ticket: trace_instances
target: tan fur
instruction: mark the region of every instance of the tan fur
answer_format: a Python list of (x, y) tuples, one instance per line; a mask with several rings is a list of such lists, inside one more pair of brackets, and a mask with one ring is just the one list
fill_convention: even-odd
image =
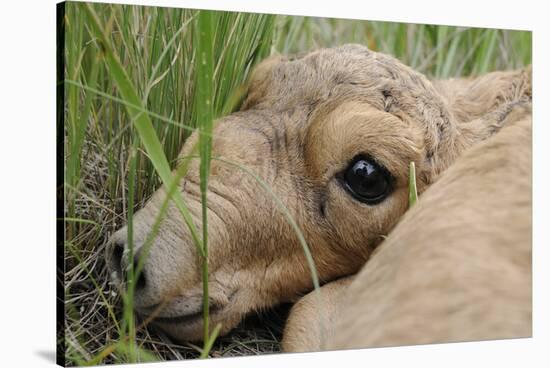
[(283, 347), (285, 351), (317, 351), (323, 349), (318, 319), (321, 315), (326, 325), (326, 349), (358, 348), (520, 337), (531, 336), (531, 124), (528, 108), (516, 107), (508, 117), (507, 127), (493, 137), (471, 149), (445, 172), (422, 196), (417, 204), (406, 214), (353, 281), (330, 283), (321, 288), (321, 305), (313, 292), (306, 296), (293, 307), (285, 329)]
[[(407, 208), (408, 163), (413, 160), (417, 165), (419, 190), (423, 191), (468, 147), (497, 131), (513, 104), (530, 98), (530, 74), (521, 72), (505, 72), (499, 80), (500, 94), (480, 93), (480, 99), (473, 102), (457, 93), (443, 93), (426, 78), (387, 55), (372, 52), (359, 45), (346, 45), (338, 48), (318, 50), (300, 58), (273, 57), (261, 63), (253, 74), (249, 91), (241, 111), (217, 121), (214, 133), (213, 156), (245, 166), (263, 180), (281, 200), (298, 223), (310, 248), (322, 283), (356, 273), (366, 261), (375, 247), (392, 228)], [(273, 200), (254, 179), (234, 166), (215, 160), (212, 164), (208, 198), (210, 294), (212, 307), (211, 326), (223, 323), (222, 333), (228, 332), (249, 312), (269, 307), (284, 301), (295, 301), (312, 289), (311, 274), (297, 236)], [(154, 323), (174, 337), (183, 340), (196, 340), (202, 338), (202, 322), (200, 318), (167, 319), (195, 314), (200, 311), (202, 290), (198, 256), (188, 231), (176, 208), (171, 205), (144, 266), (144, 287), (136, 292), (135, 304), (137, 313), (146, 317), (157, 311), (162, 319), (157, 318)], [(355, 200), (344, 190), (337, 177), (357, 154), (370, 155), (391, 172), (395, 179), (394, 190), (390, 196), (377, 205), (366, 205)], [(140, 248), (150, 230), (165, 194), (162, 187), (135, 216), (136, 248)], [(194, 160), (181, 184), (181, 191), (200, 230), (201, 220), (198, 160)], [(116, 276), (121, 276), (116, 248), (126, 247), (126, 229), (122, 228), (113, 237), (107, 256)], [(197, 138), (195, 133), (182, 149), (182, 155), (188, 155)], [(494, 89), (491, 77), (487, 85), (479, 84), (475, 90)], [(465, 111), (458, 118), (455, 104)]]
[(303, 297), (293, 306), (286, 322), (281, 345), (282, 350), (286, 352), (302, 352), (321, 351), (326, 349), (327, 340), (333, 337), (334, 333), (334, 326), (338, 319), (342, 306), (343, 298), (355, 276), (349, 276), (328, 283), (321, 287), (319, 294), (312, 292)]

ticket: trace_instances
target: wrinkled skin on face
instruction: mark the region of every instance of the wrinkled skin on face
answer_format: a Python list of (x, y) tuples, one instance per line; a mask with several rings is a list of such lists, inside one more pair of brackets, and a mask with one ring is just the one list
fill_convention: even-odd
[[(286, 207), (301, 229), (312, 253), (321, 283), (357, 272), (377, 245), (396, 223), (408, 206), (408, 168), (411, 161), (416, 163), (418, 188), (421, 193), (464, 149), (494, 132), (506, 111), (503, 102), (511, 99), (500, 95), (512, 78), (518, 79), (513, 94), (522, 96), (530, 87), (526, 72), (511, 72), (493, 76), (490, 82), (497, 87), (488, 89), (471, 88), (469, 84), (459, 85), (469, 94), (451, 93), (448, 84), (436, 85), (390, 56), (376, 53), (356, 44), (319, 50), (297, 59), (274, 57), (262, 62), (253, 73), (247, 98), (240, 111), (219, 120), (215, 123), (212, 156), (244, 166), (261, 178)], [(212, 162), (208, 189), (209, 271), (211, 326), (222, 323), (222, 334), (231, 331), (248, 312), (269, 307), (284, 301), (293, 301), (313, 288), (311, 274), (297, 236), (271, 196), (248, 173), (215, 158)], [(144, 318), (158, 312), (153, 323), (178, 340), (198, 340), (202, 339), (202, 288), (199, 256), (179, 211), (172, 203), (149, 252), (135, 295), (135, 310)], [(378, 203), (366, 203), (354, 197), (346, 187), (346, 171), (360, 157), (367, 158), (383, 169), (390, 183), (388, 191)], [(135, 216), (135, 248), (138, 256), (166, 195), (165, 189), (161, 187)], [(199, 231), (201, 224), (198, 159), (192, 161), (179, 186)], [(122, 255), (127, 245), (125, 226), (112, 236), (107, 256), (113, 274), (119, 278), (126, 261)], [(185, 144), (181, 156), (190, 155), (198, 138), (194, 133)], [(471, 102), (466, 96), (476, 96)]]

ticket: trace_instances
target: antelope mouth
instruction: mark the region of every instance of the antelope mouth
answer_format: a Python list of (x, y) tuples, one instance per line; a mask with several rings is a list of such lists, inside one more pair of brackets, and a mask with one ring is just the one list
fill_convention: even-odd
[[(200, 327), (202, 324), (204, 312), (203, 310), (204, 306), (201, 296), (195, 295), (190, 296), (181, 296), (171, 301), (167, 301), (152, 305), (144, 306), (136, 306), (135, 309), (141, 320), (149, 322), (164, 330), (173, 330), (178, 335), (184, 336)], [(232, 290), (228, 296), (226, 293), (216, 293), (210, 297), (209, 304), (209, 318), (212, 320), (220, 320), (226, 315), (230, 306), (236, 295), (237, 290)]]
[[(201, 305), (199, 310), (189, 313), (172, 316), (165, 316), (161, 315), (157, 316), (140, 313), (143, 319), (152, 319), (152, 323), (167, 324), (187, 324), (195, 322), (202, 320), (204, 313)], [(209, 315), (210, 317), (214, 316), (223, 310), (224, 308), (221, 304), (216, 304), (209, 307)]]

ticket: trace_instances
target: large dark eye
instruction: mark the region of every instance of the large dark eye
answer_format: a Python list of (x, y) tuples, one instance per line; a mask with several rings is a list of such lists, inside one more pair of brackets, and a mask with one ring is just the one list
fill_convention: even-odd
[(370, 204), (376, 204), (384, 200), (391, 190), (391, 176), (387, 170), (369, 158), (362, 157), (354, 160), (345, 171), (343, 177), (344, 186), (350, 194), (360, 201)]

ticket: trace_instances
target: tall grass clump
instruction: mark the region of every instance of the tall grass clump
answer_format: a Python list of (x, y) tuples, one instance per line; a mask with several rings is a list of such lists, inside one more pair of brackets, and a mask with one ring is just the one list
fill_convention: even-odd
[[(133, 314), (133, 282), (138, 275), (170, 201), (176, 205), (186, 222), (201, 260), (204, 296), (208, 296), (208, 228), (206, 211), (210, 162), (219, 158), (211, 157), (211, 139), (215, 119), (237, 110), (246, 92), (246, 83), (254, 64), (274, 53), (290, 54), (352, 42), (364, 44), (375, 50), (392, 54), (414, 68), (435, 78), (478, 75), (492, 70), (518, 68), (531, 62), (531, 34), (526, 32), (304, 17), (296, 17), (120, 5), (76, 3), (68, 2), (63, 5), (64, 44), (59, 46), (64, 68), (63, 134), (64, 158), (64, 228), (64, 289), (65, 323), (63, 341), (68, 365), (99, 364), (253, 354), (277, 352), (284, 312), (276, 312), (248, 320), (228, 336), (216, 339), (217, 327), (208, 324), (208, 297), (204, 305), (204, 345), (176, 344), (161, 333), (147, 328), (147, 320), (137, 324)], [(144, 255), (136, 267), (129, 261), (127, 291), (122, 293), (110, 284), (103, 260), (104, 249), (109, 235), (124, 224), (128, 224), (129, 257), (133, 252), (133, 215), (160, 185), (165, 185), (168, 194), (143, 247)], [(191, 159), (200, 159), (200, 186), (202, 202), (202, 225), (200, 229), (193, 224), (177, 186)], [(252, 176), (273, 199), (296, 231), (316, 280), (312, 258), (298, 226), (266, 183), (245, 167), (232, 162), (223, 162)], [(183, 160), (177, 156), (188, 135), (196, 129), (199, 136), (196, 154)]]
[[(117, 303), (104, 297), (109, 287), (90, 275), (100, 272), (98, 279), (107, 280), (105, 272), (95, 268), (101, 257), (95, 257), (92, 270), (83, 260), (82, 252), (102, 252), (108, 234), (123, 223), (128, 223), (129, 257), (133, 252), (133, 213), (161, 183), (170, 188), (177, 179), (171, 174), (177, 154), (189, 132), (198, 127), (200, 134), (199, 149), (201, 157), (201, 188), (205, 200), (209, 165), (210, 141), (213, 117), (229, 112), (236, 107), (227, 104), (245, 82), (252, 65), (270, 52), (273, 16), (171, 9), (68, 3), (66, 9), (65, 75), (66, 103), (65, 164), (66, 248), (73, 250), (65, 255), (71, 270), (87, 269), (88, 291), (101, 294), (100, 305), (111, 312), (99, 317), (110, 317), (102, 323), (119, 327), (102, 337), (104, 342), (97, 345), (98, 327), (75, 310), (76, 303), (86, 310), (86, 305), (75, 302), (72, 292), (81, 292), (70, 280), (71, 272), (66, 273), (67, 338), (66, 343), (68, 359), (74, 363), (93, 362), (143, 361), (132, 313), (133, 281), (141, 269), (134, 270), (132, 261), (128, 275), (127, 292), (121, 295), (124, 302), (120, 324), (113, 311)], [(201, 236), (192, 222), (180, 193), (172, 190), (173, 200), (186, 220), (203, 262), (206, 288), (207, 284), (207, 225)], [(110, 223), (106, 223), (98, 207), (109, 213)], [(189, 346), (187, 350), (208, 353), (207, 349)], [(209, 336), (205, 341), (211, 345), (214, 340)], [(210, 18), (209, 25), (205, 25), (205, 18)], [(96, 186), (87, 185), (92, 180)], [(90, 166), (82, 168), (82, 162)], [(208, 302), (204, 311), (208, 314)]]

